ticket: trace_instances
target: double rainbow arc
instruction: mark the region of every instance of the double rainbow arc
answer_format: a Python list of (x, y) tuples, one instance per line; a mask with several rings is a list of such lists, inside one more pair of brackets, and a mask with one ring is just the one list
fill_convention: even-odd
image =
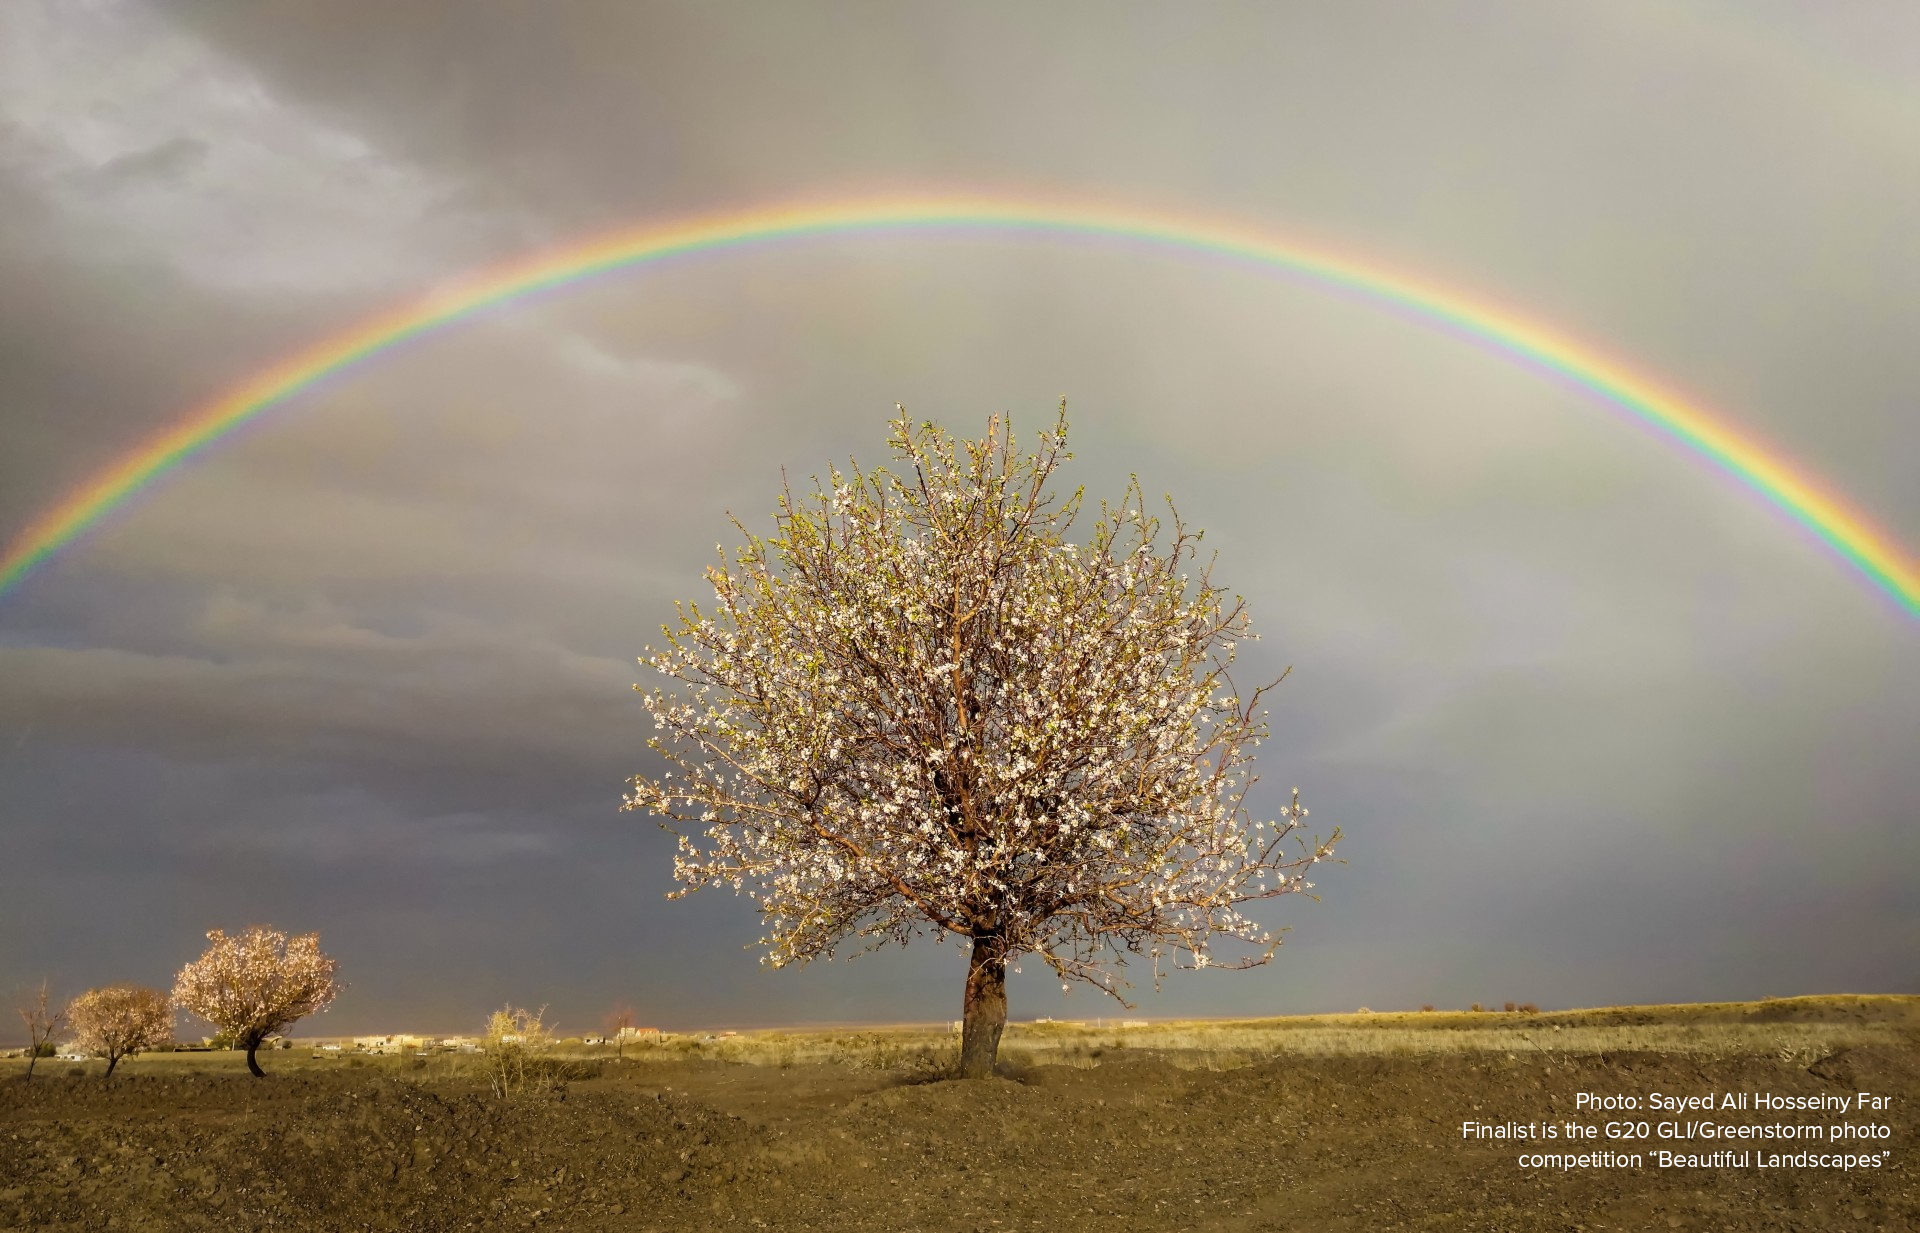
[(1005, 197), (944, 196), (791, 204), (622, 231), (492, 268), (369, 320), (288, 358), (210, 401), (86, 481), (18, 533), (0, 557), (0, 596), (136, 496), (155, 479), (207, 450), (238, 427), (296, 398), (315, 383), (365, 364), (402, 343), (478, 313), (601, 274), (695, 254), (839, 235), (902, 233), (992, 233), (1111, 239), (1200, 254), (1290, 274), (1403, 310), (1571, 381), (1623, 414), (1700, 457), (1763, 497), (1817, 537), (1914, 617), (1920, 617), (1920, 569), (1892, 540), (1804, 476), (1706, 410), (1573, 340), (1478, 299), (1323, 247), (1296, 244), (1236, 224), (1101, 205), (1044, 203)]

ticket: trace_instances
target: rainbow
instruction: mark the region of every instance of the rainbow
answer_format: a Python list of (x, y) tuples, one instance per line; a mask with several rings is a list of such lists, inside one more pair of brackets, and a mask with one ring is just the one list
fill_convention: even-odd
[(607, 272), (656, 264), (680, 257), (840, 235), (984, 233), (1120, 241), (1211, 257), (1287, 274), (1387, 306), (1473, 339), (1532, 367), (1562, 377), (1627, 417), (1706, 460), (1777, 507), (1824, 543), (1913, 616), (1920, 617), (1920, 571), (1892, 540), (1719, 417), (1586, 346), (1485, 301), (1321, 246), (1296, 243), (1234, 222), (1095, 204), (1064, 204), (1007, 197), (939, 196), (789, 204), (641, 226), (496, 266), (361, 323), (280, 362), (205, 404), (83, 483), (18, 533), (0, 557), (0, 597), (163, 475), (208, 450), (233, 430), (299, 397), (319, 381), (361, 366), (399, 345), (479, 313)]

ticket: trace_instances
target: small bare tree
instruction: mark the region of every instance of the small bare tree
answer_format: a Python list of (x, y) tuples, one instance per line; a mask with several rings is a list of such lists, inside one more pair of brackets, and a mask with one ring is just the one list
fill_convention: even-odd
[[(670, 772), (634, 778), (625, 808), (652, 810), (680, 835), (674, 898), (722, 882), (757, 899), (773, 967), (828, 956), (850, 935), (870, 949), (927, 931), (971, 946), (963, 1006), (962, 1075), (990, 1074), (1006, 1018), (1005, 971), (1022, 953), (1037, 953), (1063, 982), (1085, 981), (1128, 1005), (1100, 960), (1146, 954), (1183, 966), (1244, 968), (1269, 962), (1280, 940), (1241, 912), (1244, 904), (1308, 889), (1304, 867), (1329, 858), (1339, 836), (1304, 842), (1297, 793), (1276, 821), (1255, 820), (1246, 807), (1252, 750), (1267, 734), (1261, 687), (1244, 694), (1228, 676), (1237, 642), (1253, 636), (1243, 603), (1212, 582), (1212, 564), (1192, 568), (1200, 537), (1170, 508), (1172, 539), (1163, 548), (1137, 479), (1080, 546), (1066, 540), (1084, 494), (1057, 505), (1047, 483), (1065, 454), (1066, 405), (1032, 456), (1015, 455), (1011, 427), (994, 418), (983, 440), (960, 442), (899, 412), (889, 441), (901, 473), (831, 470), (831, 491), (782, 496), (771, 541), (739, 529), (747, 545), (707, 572), (718, 606), (683, 606), (665, 649), (642, 660), (686, 689), (642, 691)], [(1216, 936), (1244, 945), (1237, 959), (1215, 959)]]
[(174, 1012), (165, 995), (155, 990), (128, 984), (118, 984), (86, 992), (73, 1000), (65, 1013), (75, 1033), (75, 1044), (82, 1052), (108, 1060), (105, 1078), (110, 1078), (120, 1059), (146, 1049), (154, 1048), (171, 1041)]
[(16, 1011), (29, 1032), (28, 1066), (25, 1079), (31, 1081), (38, 1058), (53, 1036), (66, 1026), (67, 1018), (65, 1009), (51, 1002), (49, 982), (45, 979), (18, 1007)]
[(318, 934), (292, 936), (264, 926), (255, 926), (232, 938), (215, 928), (206, 935), (211, 944), (201, 958), (186, 965), (177, 976), (172, 998), (180, 1008), (212, 1023), (246, 1051), (247, 1068), (254, 1077), (265, 1077), (255, 1055), (266, 1038), (302, 1018), (327, 1009), (343, 986), (335, 979), (336, 961), (318, 951)]
[(616, 1057), (623, 1057), (624, 1041), (637, 1021), (635, 1011), (629, 1006), (621, 1004), (608, 1013), (605, 1022), (607, 1029), (616, 1041)]

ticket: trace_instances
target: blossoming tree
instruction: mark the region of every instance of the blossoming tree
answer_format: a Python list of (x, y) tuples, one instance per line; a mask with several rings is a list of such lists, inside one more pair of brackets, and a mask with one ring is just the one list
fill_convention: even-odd
[(166, 997), (157, 991), (129, 984), (118, 984), (81, 993), (69, 1006), (65, 1015), (75, 1034), (75, 1045), (81, 1052), (107, 1059), (106, 1078), (110, 1078), (120, 1059), (171, 1041), (174, 1012)]
[(335, 980), (336, 961), (319, 951), (317, 933), (288, 937), (285, 933), (262, 926), (254, 926), (233, 938), (216, 929), (206, 934), (211, 944), (201, 958), (186, 965), (177, 976), (172, 998), (177, 1006), (212, 1023), (246, 1050), (248, 1070), (256, 1077), (265, 1077), (255, 1055), (268, 1036), (330, 1005), (342, 986)]
[[(1066, 405), (1031, 455), (1016, 453), (1011, 425), (993, 418), (983, 439), (963, 442), (898, 410), (889, 442), (899, 469), (830, 471), (832, 491), (782, 495), (772, 540), (739, 529), (747, 544), (707, 572), (716, 606), (683, 605), (665, 647), (641, 660), (679, 684), (641, 692), (658, 734), (648, 742), (671, 769), (633, 778), (624, 808), (654, 810), (679, 837), (674, 898), (722, 882), (758, 901), (772, 967), (828, 956), (851, 937), (865, 950), (927, 932), (969, 947), (959, 1072), (971, 1078), (991, 1073), (1006, 1018), (1005, 970), (1023, 954), (1037, 954), (1063, 982), (1084, 981), (1122, 1001), (1112, 968), (1142, 954), (1183, 967), (1251, 967), (1269, 962), (1280, 940), (1242, 912), (1245, 904), (1307, 889), (1306, 867), (1330, 857), (1338, 835), (1306, 842), (1297, 794), (1276, 820), (1255, 819), (1247, 807), (1252, 751), (1267, 733), (1261, 696), (1278, 681), (1243, 694), (1228, 676), (1237, 641), (1252, 636), (1244, 604), (1211, 582), (1212, 564), (1194, 567), (1200, 538), (1172, 510), (1169, 542), (1135, 479), (1117, 510), (1105, 506), (1085, 546), (1066, 540), (1085, 493), (1060, 502), (1047, 485), (1065, 453)], [(1234, 958), (1215, 957), (1216, 938), (1239, 944)]]

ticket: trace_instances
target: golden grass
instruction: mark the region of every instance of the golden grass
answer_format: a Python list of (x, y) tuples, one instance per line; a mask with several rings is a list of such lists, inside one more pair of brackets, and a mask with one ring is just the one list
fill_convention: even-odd
[[(1153, 1058), (1180, 1066), (1219, 1069), (1287, 1056), (1408, 1055), (1474, 1052), (1508, 1054), (1592, 1055), (1621, 1052), (1681, 1053), (1711, 1057), (1768, 1056), (1806, 1063), (1842, 1047), (1898, 1043), (1920, 1026), (1920, 997), (1887, 995), (1774, 999), (1762, 1002), (1609, 1007), (1553, 1012), (1407, 1012), (1303, 1016), (1250, 1020), (1170, 1020), (1120, 1028), (1113, 1022), (1010, 1023), (1002, 1042), (1002, 1057), (1018, 1063), (1093, 1066), (1125, 1056)], [(755, 1031), (715, 1040), (685, 1034), (627, 1050), (639, 1061), (699, 1058), (753, 1065), (841, 1064), (880, 1069), (935, 1070), (950, 1060), (958, 1039), (949, 1026), (919, 1026), (864, 1029)]]
[[(1920, 996), (1877, 995), (1788, 998), (1755, 1002), (1606, 1007), (1536, 1013), (1443, 1011), (1294, 1016), (1264, 1019), (1162, 1020), (1123, 1028), (1120, 1020), (1010, 1023), (1002, 1040), (1001, 1058), (1017, 1065), (1095, 1066), (1128, 1058), (1157, 1060), (1185, 1068), (1226, 1069), (1279, 1058), (1354, 1055), (1421, 1055), (1453, 1053), (1576, 1055), (1639, 1052), (1717, 1057), (1768, 1056), (1801, 1066), (1843, 1047), (1911, 1042), (1920, 1030)], [(945, 1024), (858, 1028), (769, 1029), (710, 1039), (708, 1033), (686, 1033), (626, 1045), (623, 1056), (638, 1063), (702, 1061), (777, 1067), (832, 1065), (933, 1075), (952, 1066), (959, 1037)], [(445, 1053), (420, 1057), (323, 1055), (298, 1047), (261, 1054), (268, 1073), (321, 1067), (425, 1078), (478, 1078), (483, 1058)], [(124, 1074), (245, 1071), (242, 1053), (145, 1053), (122, 1063)], [(560, 1056), (581, 1061), (612, 1060), (615, 1050), (608, 1046), (557, 1050)], [(95, 1075), (104, 1065), (45, 1059), (40, 1074), (65, 1075), (78, 1065)], [(24, 1071), (24, 1060), (0, 1061), (0, 1074)]]

